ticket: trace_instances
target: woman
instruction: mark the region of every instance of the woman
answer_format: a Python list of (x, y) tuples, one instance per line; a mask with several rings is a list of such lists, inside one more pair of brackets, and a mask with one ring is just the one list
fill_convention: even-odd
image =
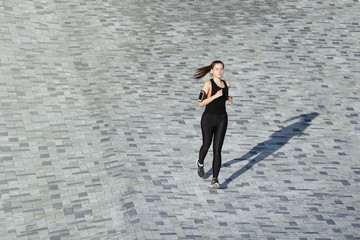
[(232, 98), (228, 95), (230, 85), (227, 81), (221, 80), (224, 72), (224, 64), (220, 61), (214, 61), (208, 66), (202, 67), (196, 70), (193, 76), (196, 79), (200, 79), (205, 76), (211, 71), (213, 78), (205, 82), (200, 92), (198, 100), (198, 105), (201, 107), (206, 106), (201, 119), (201, 126), (203, 143), (199, 152), (199, 159), (197, 160), (198, 174), (203, 179), (205, 175), (204, 170), (204, 160), (213, 139), (213, 160), (212, 164), (213, 172), (213, 178), (211, 182), (211, 187), (216, 188), (220, 188), (218, 177), (221, 165), (221, 151), (227, 127), (228, 119), (225, 104), (227, 100), (231, 104), (233, 103)]

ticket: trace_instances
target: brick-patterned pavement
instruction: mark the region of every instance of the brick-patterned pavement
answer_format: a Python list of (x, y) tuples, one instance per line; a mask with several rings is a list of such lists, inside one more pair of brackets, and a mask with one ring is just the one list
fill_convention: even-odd
[[(264, 0), (221, 1), (99, 0), (51, 1), (16, 0), (0, 2), (0, 191), (0, 239), (229, 239), (360, 239), (360, 168), (359, 164), (360, 124), (359, 110), (360, 48), (359, 0), (329, 1), (312, 1), (302, 0), (286, 1)], [(197, 95), (204, 81), (194, 81), (191, 76), (196, 68), (209, 64), (217, 58), (225, 62), (225, 79), (231, 83), (230, 93), (234, 98), (234, 106), (228, 106), (229, 125), (223, 149), (223, 166), (220, 173), (221, 190), (209, 189), (211, 172), (211, 151), (205, 161), (206, 179), (198, 179), (195, 163), (201, 143), (200, 118), (203, 110), (197, 106)]]

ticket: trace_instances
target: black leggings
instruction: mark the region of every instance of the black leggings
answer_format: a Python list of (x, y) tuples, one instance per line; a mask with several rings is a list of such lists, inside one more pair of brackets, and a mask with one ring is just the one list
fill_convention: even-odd
[(217, 178), (219, 174), (221, 165), (221, 151), (226, 131), (227, 130), (228, 118), (226, 113), (222, 115), (214, 115), (203, 113), (201, 120), (201, 127), (203, 140), (203, 144), (200, 149), (199, 154), (199, 164), (203, 164), (204, 160), (212, 141), (213, 136), (214, 137), (213, 142), (213, 161), (212, 165), (213, 171), (213, 178)]

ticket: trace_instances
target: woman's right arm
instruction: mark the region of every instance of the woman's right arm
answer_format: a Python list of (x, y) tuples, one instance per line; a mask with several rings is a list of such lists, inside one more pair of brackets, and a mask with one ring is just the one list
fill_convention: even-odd
[[(208, 97), (210, 98), (206, 98), (202, 101), (199, 101), (198, 104), (201, 108), (202, 107), (207, 105), (217, 98), (221, 96), (222, 96), (222, 90), (219, 90), (215, 95)], [(211, 85), (211, 81), (209, 80), (205, 82), (201, 90), (205, 92), (206, 94), (210, 89)]]

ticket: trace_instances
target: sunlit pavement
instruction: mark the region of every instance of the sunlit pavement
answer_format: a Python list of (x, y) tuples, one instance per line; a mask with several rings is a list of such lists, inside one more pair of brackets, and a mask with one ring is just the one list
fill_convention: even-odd
[[(213, 1), (129, 1), (98, 0), (86, 1), (2, 1), (0, 9), (0, 192), (0, 239), (267, 239), (360, 239), (360, 168), (359, 164), (360, 108), (360, 47), (359, 0), (331, 1), (277, 1), (273, 0)], [(219, 177), (221, 189), (210, 189), (212, 154), (210, 150), (205, 162), (206, 179), (197, 176), (195, 163), (201, 143), (200, 119), (203, 110), (197, 106), (197, 95), (204, 81), (196, 81), (191, 78), (195, 69), (209, 64), (216, 58), (225, 62), (224, 79), (231, 83), (230, 93), (234, 99), (234, 105), (228, 106), (229, 124), (222, 154), (223, 165)]]

